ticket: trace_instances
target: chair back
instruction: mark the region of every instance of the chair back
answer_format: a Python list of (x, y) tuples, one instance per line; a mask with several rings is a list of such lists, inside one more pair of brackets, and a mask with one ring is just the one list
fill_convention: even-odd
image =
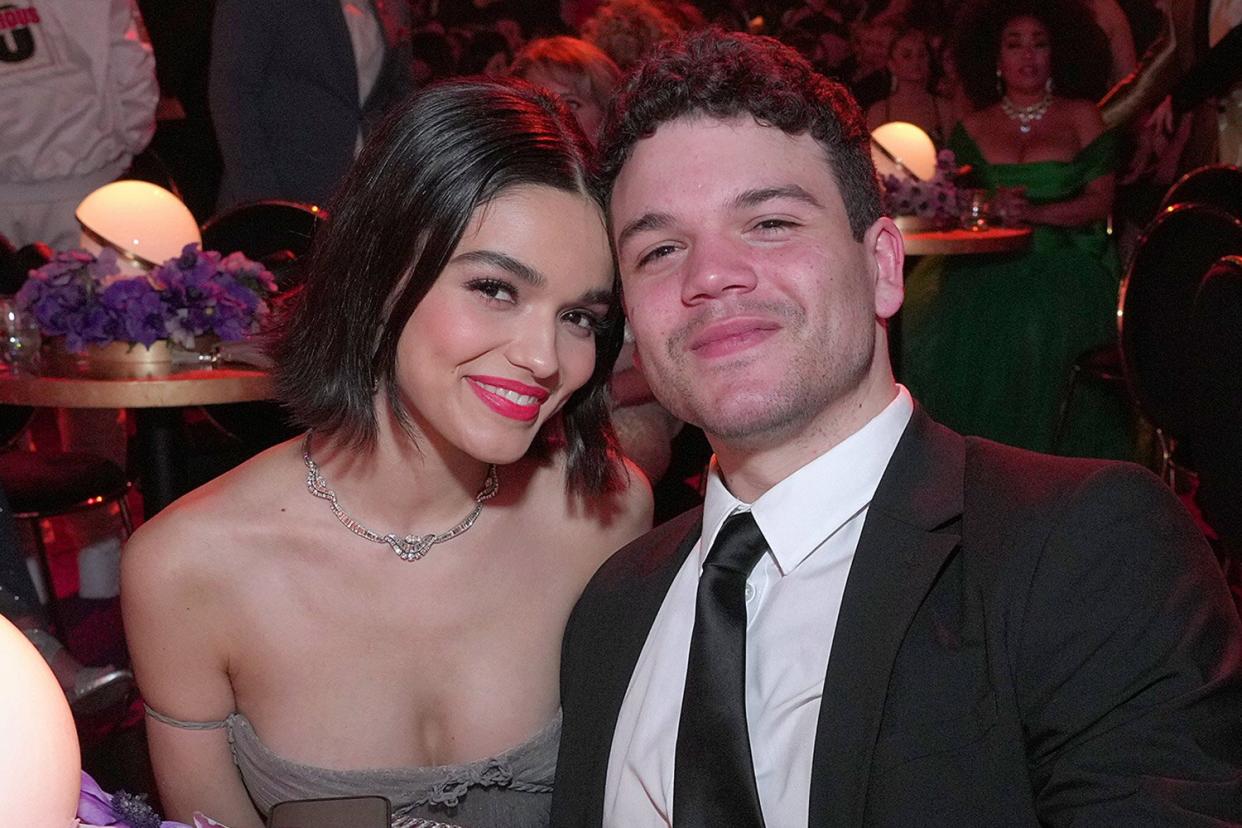
[(1193, 413), (1187, 438), (1194, 467), (1200, 473), (1196, 501), (1205, 519), (1223, 540), (1242, 551), (1242, 385), (1242, 256), (1226, 256), (1219, 260), (1204, 277), (1196, 293), (1191, 323), (1195, 348)]
[(48, 246), (40, 242), (29, 244), (14, 250), (7, 240), (0, 236), (0, 295), (14, 295), (25, 282), (31, 270), (38, 268), (50, 261), (54, 254)]
[(26, 406), (6, 405), (0, 405), (0, 449), (7, 449), (28, 426), (34, 415), (34, 409)]
[(1127, 383), (1143, 414), (1157, 427), (1176, 440), (1186, 434), (1193, 404), (1193, 337), (1191, 325), (1195, 297), (1205, 273), (1223, 256), (1242, 253), (1242, 222), (1217, 208), (1196, 204), (1179, 204), (1159, 214), (1141, 237), (1122, 286), (1119, 316), (1121, 348)]
[(1161, 205), (1161, 210), (1183, 203), (1198, 203), (1215, 207), (1242, 221), (1242, 167), (1224, 164), (1216, 164), (1198, 168), (1187, 173), (1170, 188)]
[(207, 220), (201, 228), (203, 248), (226, 254), (239, 251), (249, 258), (262, 263), (272, 271), (282, 292), (297, 286), (301, 281), (305, 256), (310, 252), (313, 237), (320, 224), (327, 219), (326, 213), (315, 205), (279, 200), (266, 200), (237, 205), (219, 213)]
[(180, 200), (185, 201), (182, 193), (169, 167), (163, 159), (149, 146), (131, 160), (130, 166), (121, 175), (118, 180), (133, 180), (144, 181), (158, 186), (172, 193)]

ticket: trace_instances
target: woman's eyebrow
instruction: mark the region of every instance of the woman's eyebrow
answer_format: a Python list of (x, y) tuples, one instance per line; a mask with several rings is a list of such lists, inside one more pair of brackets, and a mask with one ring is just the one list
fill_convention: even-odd
[(537, 270), (505, 253), (498, 251), (484, 249), (465, 252), (455, 257), (451, 262), (475, 262), (487, 264), (498, 268), (510, 273), (522, 281), (534, 287), (541, 287), (547, 284), (547, 278)]

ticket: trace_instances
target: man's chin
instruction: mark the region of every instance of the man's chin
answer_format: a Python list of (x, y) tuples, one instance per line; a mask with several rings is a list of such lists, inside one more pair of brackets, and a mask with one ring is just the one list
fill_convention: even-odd
[(704, 406), (699, 408), (698, 425), (705, 433), (716, 439), (739, 447), (763, 443), (780, 438), (796, 427), (798, 419), (795, 412), (788, 411), (770, 396), (746, 399), (718, 400), (716, 407)]

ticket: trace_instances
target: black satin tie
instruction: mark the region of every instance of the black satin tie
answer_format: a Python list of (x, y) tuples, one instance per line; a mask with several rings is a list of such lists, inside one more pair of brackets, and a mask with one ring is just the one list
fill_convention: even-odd
[(673, 828), (761, 828), (764, 824), (757, 790), (748, 734), (745, 701), (747, 616), (745, 594), (747, 576), (769, 548), (751, 513), (742, 511), (727, 518), (706, 558), (698, 586), (695, 616), (675, 754), (673, 812)]

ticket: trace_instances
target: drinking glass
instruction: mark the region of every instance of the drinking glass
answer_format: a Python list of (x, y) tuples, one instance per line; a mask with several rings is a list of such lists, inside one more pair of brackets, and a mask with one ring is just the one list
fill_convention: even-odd
[(987, 229), (989, 206), (987, 190), (981, 189), (964, 189), (959, 191), (959, 217), (961, 226), (965, 229), (979, 231)]
[(37, 323), (32, 314), (21, 309), (13, 297), (0, 297), (0, 358), (9, 365), (21, 368), (37, 368), (41, 337)]

